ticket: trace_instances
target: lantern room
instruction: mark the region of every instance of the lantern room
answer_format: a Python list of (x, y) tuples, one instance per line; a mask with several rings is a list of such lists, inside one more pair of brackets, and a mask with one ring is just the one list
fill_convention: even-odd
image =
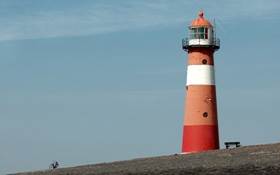
[(215, 37), (214, 29), (213, 25), (206, 19), (204, 18), (204, 14), (203, 12), (199, 12), (198, 17), (197, 19), (193, 20), (191, 24), (188, 29), (189, 29), (189, 37), (184, 39), (183, 40), (183, 49), (186, 50), (191, 47), (211, 47), (215, 49), (215, 50), (219, 49), (220, 46), (219, 41), (220, 40)]

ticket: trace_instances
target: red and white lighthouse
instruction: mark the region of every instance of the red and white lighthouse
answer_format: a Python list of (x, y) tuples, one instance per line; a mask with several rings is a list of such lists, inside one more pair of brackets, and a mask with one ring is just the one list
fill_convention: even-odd
[(187, 78), (186, 87), (186, 92), (183, 134), (182, 153), (200, 152), (208, 150), (219, 149), (219, 136), (218, 131), (217, 108), (214, 65), (214, 52), (219, 49), (220, 45), (219, 40), (215, 37), (215, 33), (213, 25), (209, 21), (204, 18), (203, 12), (200, 12), (197, 19), (193, 20), (189, 28), (189, 37), (183, 40), (183, 48), (188, 54)]

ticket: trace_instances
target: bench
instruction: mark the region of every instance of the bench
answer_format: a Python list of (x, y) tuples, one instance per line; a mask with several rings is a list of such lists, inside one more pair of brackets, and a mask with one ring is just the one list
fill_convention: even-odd
[(235, 145), (236, 148), (241, 146), (240, 143), (241, 142), (226, 142), (224, 143), (226, 147), (226, 149), (228, 149), (232, 146)]

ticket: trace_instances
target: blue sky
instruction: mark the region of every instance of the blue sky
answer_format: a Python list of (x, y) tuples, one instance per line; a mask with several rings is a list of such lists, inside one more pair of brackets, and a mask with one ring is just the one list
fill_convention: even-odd
[(69, 0), (0, 0), (0, 84), (0, 141), (0, 174), (23, 171), (46, 169), (53, 160), (58, 160), (63, 167), (78, 165), (178, 153), (181, 145), (186, 74), (186, 54), (181, 48), (181, 39), (187, 35), (186, 27), (200, 9), (204, 9), (206, 17), (211, 20), (215, 18), (218, 36), (221, 40), (221, 48), (215, 56), (219, 119), (220, 143), (223, 148), (223, 142), (237, 140), (246, 145), (279, 142), (280, 138), (279, 116), (280, 62), (279, 56), (280, 0), (230, 0), (226, 2), (221, 0), (209, 1), (187, 1), (183, 0), (171, 1), (164, 0), (120, 1), (83, 0), (79, 1)]

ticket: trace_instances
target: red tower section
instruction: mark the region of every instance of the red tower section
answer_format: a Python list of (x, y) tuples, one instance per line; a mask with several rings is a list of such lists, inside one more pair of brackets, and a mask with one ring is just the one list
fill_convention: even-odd
[(182, 152), (187, 153), (204, 151), (208, 150), (219, 149), (219, 141), (217, 113), (217, 107), (215, 81), (214, 60), (214, 52), (219, 49), (220, 45), (219, 41), (215, 36), (213, 25), (209, 21), (204, 18), (203, 12), (200, 12), (197, 19), (193, 20), (189, 28), (189, 38), (183, 39), (183, 48), (188, 54), (187, 78), (186, 89), (186, 97), (184, 119), (182, 151)]

